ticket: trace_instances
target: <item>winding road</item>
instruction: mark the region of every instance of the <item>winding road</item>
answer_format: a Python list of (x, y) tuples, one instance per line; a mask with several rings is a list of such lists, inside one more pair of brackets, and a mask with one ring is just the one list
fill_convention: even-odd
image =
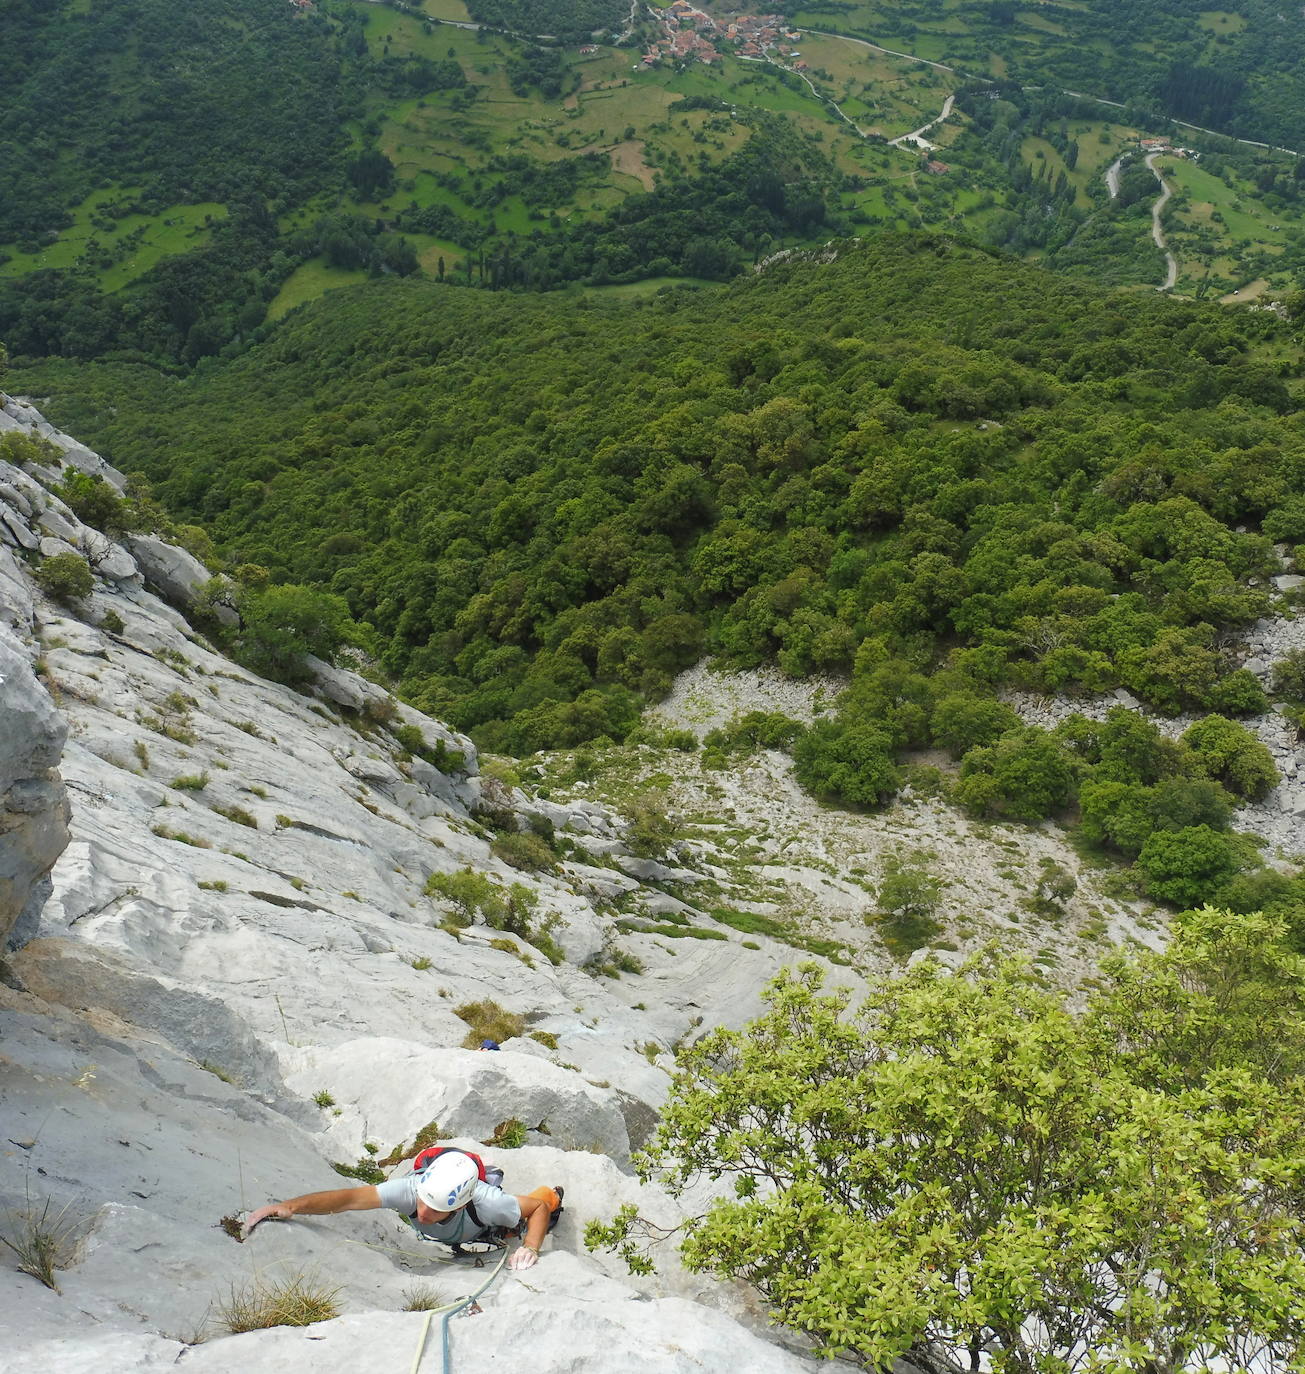
[[(1165, 257), (1167, 267), (1165, 283), (1156, 287), (1156, 291), (1171, 291), (1177, 282), (1178, 266), (1177, 259), (1169, 247), (1163, 231), (1162, 216), (1164, 208), (1173, 193), (1172, 188), (1156, 165), (1160, 153), (1154, 151), (1143, 160), (1161, 187), (1161, 194), (1154, 203), (1151, 210), (1153, 240)], [(1123, 155), (1115, 160), (1106, 170), (1104, 175), (1110, 199), (1117, 199), (1120, 187), (1121, 168), (1128, 155)]]
[(1165, 282), (1156, 288), (1159, 292), (1172, 290), (1177, 281), (1178, 265), (1176, 257), (1169, 248), (1163, 232), (1161, 218), (1164, 208), (1172, 194), (1172, 189), (1156, 165), (1157, 153), (1151, 153), (1145, 159), (1145, 163), (1160, 184), (1161, 194), (1152, 207), (1152, 237), (1158, 248), (1164, 253), (1167, 264), (1167, 273)]

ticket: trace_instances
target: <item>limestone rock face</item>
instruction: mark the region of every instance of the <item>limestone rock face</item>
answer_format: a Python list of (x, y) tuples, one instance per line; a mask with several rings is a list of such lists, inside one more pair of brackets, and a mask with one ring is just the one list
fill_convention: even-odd
[(611, 1089), (600, 1089), (544, 1059), (506, 1049), (496, 1052), (421, 1047), (405, 1041), (375, 1038), (338, 1044), (327, 1050), (287, 1051), (287, 1083), (308, 1098), (324, 1084), (333, 1095), (352, 1104), (341, 1121), (344, 1132), (360, 1127), (356, 1154), (365, 1140), (408, 1146), (424, 1126), (436, 1121), (445, 1134), (485, 1142), (501, 1122), (515, 1118), (528, 1128), (528, 1140), (566, 1150), (593, 1150), (622, 1165), (628, 1164), (630, 1142), (619, 1104)]
[[(783, 1348), (733, 1288), (688, 1274), (669, 1253), (661, 1275), (632, 1281), (614, 1259), (585, 1251), (583, 1225), (630, 1202), (667, 1229), (684, 1221), (680, 1204), (629, 1175), (629, 1149), (652, 1129), (669, 1081), (665, 1052), (704, 1023), (743, 1022), (760, 1008), (759, 989), (792, 951), (728, 936), (678, 949), (643, 937), (640, 976), (611, 977), (619, 930), (612, 899), (642, 899), (641, 877), (571, 859), (546, 875), (511, 868), (493, 853), (487, 819), (521, 828), (541, 817), (600, 854), (620, 859), (623, 823), (598, 802), (541, 803), (480, 775), (473, 743), (346, 667), (318, 663), (309, 696), (261, 679), (221, 655), (183, 614), (208, 574), (190, 556), (151, 536), (121, 548), (84, 524), (49, 488), (68, 464), (121, 484), (121, 476), (22, 404), (3, 401), (0, 424), (49, 436), (62, 464), (35, 472), (0, 466), (0, 930), (22, 915), (0, 992), (0, 1222), (33, 1203), (69, 1217), (74, 1244), (59, 1272), (60, 1295), (0, 1262), (0, 1367), (100, 1374), (198, 1365), (256, 1371), (409, 1369), (423, 1318), (400, 1310), (415, 1282), (455, 1295), (483, 1282), (484, 1272), (443, 1265), (394, 1213), (366, 1211), (261, 1226), (243, 1247), (231, 1235), (233, 1220), (267, 1201), (353, 1185), (339, 1173), (407, 1144), (429, 1123), (505, 1167), (510, 1191), (563, 1184), (567, 1209), (536, 1270), (497, 1278), (478, 1316), (453, 1323), (454, 1368), (745, 1370), (792, 1374), (815, 1367)], [(343, 1317), (314, 1329), (227, 1336), (218, 1315), (234, 1284), (304, 1270), (338, 1292)], [(43, 596), (18, 551), (39, 552), (43, 542), (87, 558), (95, 590), (73, 611)], [(463, 1050), (471, 1006), (520, 1018), (524, 1031), (495, 1054)], [(493, 900), (468, 912), (428, 878), (467, 872)], [(512, 1118), (527, 1128), (524, 1148), (481, 1144)], [(38, 653), (59, 708), (31, 670)]]
[(198, 594), (212, 576), (202, 563), (187, 551), (151, 535), (137, 534), (128, 538), (127, 545), (148, 586), (174, 605), (184, 608), (193, 605)]
[(0, 632), (0, 778), (0, 947), (4, 943), (37, 882), (51, 869), (69, 840), (70, 806), (65, 788), (56, 771), (68, 729), (33, 672), (30, 662), (6, 630)]

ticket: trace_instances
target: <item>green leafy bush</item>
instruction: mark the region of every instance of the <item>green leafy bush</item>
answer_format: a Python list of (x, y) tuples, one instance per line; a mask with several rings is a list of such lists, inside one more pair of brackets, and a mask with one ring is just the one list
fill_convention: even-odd
[(962, 761), (959, 779), (953, 794), (958, 803), (977, 815), (1036, 822), (1069, 805), (1076, 795), (1077, 771), (1074, 762), (1054, 736), (1034, 726), (1007, 734), (993, 746), (970, 749)]
[[(824, 996), (816, 969), (782, 974), (767, 991), (768, 1011), (743, 1031), (717, 1030), (682, 1050), (658, 1130), (638, 1169), (678, 1195), (699, 1176), (733, 1178), (734, 1194), (688, 1216), (678, 1251), (689, 1268), (751, 1283), (776, 1319), (807, 1334), (822, 1352), (880, 1369), (900, 1357), (934, 1367), (931, 1350), (985, 1351), (997, 1370), (1068, 1368), (1085, 1349), (1123, 1371), (1204, 1360), (1242, 1367), (1247, 1348), (1288, 1363), (1300, 1343), (1299, 1299), (1305, 1267), (1297, 1242), (1297, 1179), (1305, 1161), (1299, 1124), (1298, 1076), (1305, 1070), (1305, 987), (1282, 922), (1205, 910), (1178, 922), (1168, 951), (1114, 960), (1083, 1014), (1074, 1014), (1020, 961), (983, 956), (954, 974), (929, 961), (872, 983), (860, 1011), (849, 1016), (847, 992)], [(609, 1223), (591, 1222), (585, 1243), (618, 1248), (635, 1269), (651, 1270), (646, 1244), (666, 1235), (628, 1204)]]
[(46, 558), (37, 569), (34, 575), (36, 583), (46, 595), (66, 605), (71, 605), (90, 596), (94, 586), (94, 577), (86, 560), (75, 552), (65, 552)]
[(339, 648), (358, 634), (350, 618), (347, 604), (342, 598), (301, 585), (285, 584), (247, 593), (240, 601), (241, 624), (234, 648), (239, 661), (252, 670), (279, 682), (300, 682), (309, 675), (305, 657), (312, 655), (329, 662)]
[(53, 489), (82, 522), (115, 537), (137, 527), (136, 513), (129, 502), (125, 501), (114, 486), (98, 475), (87, 474), (75, 469), (69, 469), (60, 484)]
[(893, 740), (885, 730), (873, 724), (849, 725), (839, 722), (818, 722), (799, 739), (794, 749), (795, 773), (800, 783), (815, 795), (871, 807), (883, 804), (896, 792), (900, 784), (900, 776), (893, 759)]
[(1155, 831), (1145, 840), (1136, 862), (1147, 893), (1156, 899), (1178, 908), (1193, 908), (1210, 898), (1227, 879), (1248, 865), (1246, 842), (1203, 825), (1172, 831)]
[(509, 866), (529, 872), (555, 872), (558, 866), (555, 854), (545, 839), (533, 831), (515, 831), (499, 834), (491, 843), (491, 852)]
[(1247, 799), (1263, 798), (1279, 782), (1280, 777), (1269, 749), (1245, 728), (1219, 715), (1211, 715), (1191, 725), (1181, 738), (1193, 751), (1201, 771), (1237, 796)]
[(876, 894), (877, 928), (890, 951), (901, 957), (927, 945), (943, 928), (935, 919), (946, 885), (945, 881), (929, 870), (924, 855), (915, 855), (909, 858), (893, 853), (884, 860), (882, 878)]
[(1021, 721), (1013, 710), (995, 699), (955, 693), (941, 699), (934, 708), (930, 725), (932, 741), (947, 750), (953, 759), (959, 759), (972, 747), (990, 745), (1003, 735), (1019, 727)]

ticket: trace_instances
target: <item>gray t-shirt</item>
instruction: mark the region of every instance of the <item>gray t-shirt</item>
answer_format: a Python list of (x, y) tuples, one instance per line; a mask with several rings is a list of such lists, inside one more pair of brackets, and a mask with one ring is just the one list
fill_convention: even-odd
[(481, 1224), (477, 1226), (466, 1207), (460, 1209), (442, 1223), (422, 1224), (415, 1217), (418, 1198), (416, 1188), (418, 1175), (410, 1174), (403, 1177), (390, 1179), (376, 1185), (382, 1206), (402, 1213), (410, 1218), (417, 1231), (426, 1238), (449, 1244), (467, 1243), (475, 1240), (491, 1227), (515, 1228), (521, 1222), (521, 1211), (516, 1197), (486, 1183), (477, 1182), (471, 1199)]

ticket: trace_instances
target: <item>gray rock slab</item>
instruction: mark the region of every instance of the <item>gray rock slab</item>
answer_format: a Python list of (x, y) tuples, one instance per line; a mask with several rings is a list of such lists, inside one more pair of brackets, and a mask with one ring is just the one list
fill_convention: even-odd
[(25, 518), (11, 507), (0, 508), (0, 538), (11, 545), (29, 551), (34, 551), (40, 548), (41, 540), (31, 529)]
[(30, 518), (34, 512), (31, 502), (27, 495), (21, 491), (15, 486), (6, 482), (0, 482), (0, 501), (14, 508), (18, 513), (24, 517)]
[(201, 562), (187, 551), (151, 535), (137, 534), (128, 537), (127, 545), (149, 587), (175, 605), (189, 607), (201, 591), (213, 576)]
[(67, 725), (34, 674), (28, 658), (4, 636), (0, 636), (0, 791), (0, 948), (26, 904), (33, 887), (52, 867), (68, 842), (71, 810), (66, 790), (56, 770), (67, 734)]
[(80, 532), (76, 523), (54, 508), (48, 508), (40, 514), (36, 522), (44, 534), (54, 538), (61, 539), (73, 545), (80, 543)]

